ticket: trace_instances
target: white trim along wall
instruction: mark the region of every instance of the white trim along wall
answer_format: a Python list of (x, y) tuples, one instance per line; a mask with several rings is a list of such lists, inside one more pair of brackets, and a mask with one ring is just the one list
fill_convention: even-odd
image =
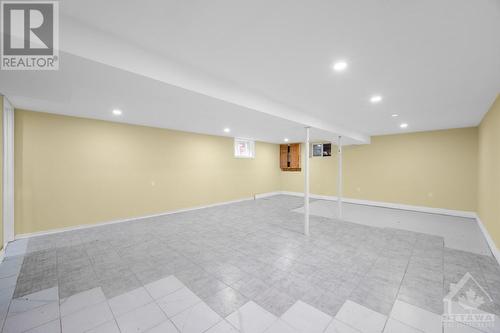
[(489, 233), (478, 215), (477, 214), (475, 218), (489, 246), (492, 253), (496, 259), (499, 264), (500, 264), (500, 251), (497, 247)]
[[(467, 211), (453, 210), (420, 206), (409, 205), (385, 202), (372, 201), (359, 199), (354, 199), (350, 198), (342, 197), (342, 202), (372, 206), (405, 210), (429, 213), (461, 217), (470, 218), (476, 218), (476, 213), (471, 211)], [(324, 195), (310, 194), (311, 198), (314, 199), (337, 201), (337, 197)], [(282, 191), (278, 193), (280, 194), (303, 197), (303, 192), (298, 192)]]
[(245, 198), (239, 199), (217, 203), (206, 205), (192, 207), (169, 211), (149, 215), (139, 216), (128, 218), (109, 221), (102, 222), (100, 223), (80, 225), (71, 227), (54, 229), (43, 231), (31, 233), (19, 234), (15, 236), (15, 240), (27, 238), (47, 235), (70, 231), (90, 228), (103, 226), (107, 225), (138, 220), (143, 219), (156, 217), (178, 213), (196, 210), (213, 207), (235, 203), (252, 200), (256, 197), (247, 197)]
[[(288, 195), (301, 197), (305, 194), (298, 192), (276, 191), (265, 193), (257, 194), (253, 197), (248, 197), (240, 199), (212, 204), (164, 212), (156, 214), (135, 217), (110, 221), (94, 224), (77, 226), (73, 227), (49, 230), (40, 232), (16, 235), (15, 239), (21, 239), (52, 234), (75, 230), (104, 226), (110, 224), (126, 222), (142, 219), (178, 213), (213, 207), (245, 201), (261, 199), (278, 195)], [(364, 200), (347, 198), (343, 198), (344, 202), (373, 206), (397, 209), (437, 214), (446, 215), (469, 218), (476, 220), (483, 234), (486, 239), (492, 253), (500, 265), (500, 252), (486, 229), (480, 219), (475, 212), (452, 210), (420, 206), (416, 206), (399, 204)], [(336, 201), (336, 196), (328, 196), (311, 194), (311, 198), (316, 199)]]
[(8, 100), (4, 95), (3, 100), (3, 170), (3, 218), (3, 241), (4, 249), (8, 242), (15, 240), (14, 221), (14, 109)]
[[(391, 203), (348, 198), (343, 197), (342, 200), (344, 202), (363, 205), (405, 210), (412, 211), (435, 214), (469, 218), (476, 220), (479, 227), (484, 236), (493, 255), (500, 265), (500, 250), (499, 250), (482, 222), (476, 212), (444, 209), (438, 208)], [(258, 199), (281, 194), (302, 197), (305, 195), (301, 192), (277, 191), (278, 192), (273, 192), (255, 195), (255, 198)], [(336, 196), (328, 196), (324, 195), (310, 194), (311, 199), (315, 199), (335, 201), (337, 200)]]

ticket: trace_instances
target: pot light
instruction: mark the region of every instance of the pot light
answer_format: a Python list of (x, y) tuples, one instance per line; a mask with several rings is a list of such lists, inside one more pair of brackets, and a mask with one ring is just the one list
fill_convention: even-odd
[(400, 125), (401, 126), (399, 127), (404, 129), (408, 127), (408, 124), (407, 123), (403, 123)]
[(371, 97), (370, 100), (371, 103), (378, 103), (382, 101), (382, 96), (379, 95), (375, 95)]
[(228, 128), (224, 128), (224, 130), (222, 130), (226, 133), (229, 133), (230, 131), (230, 129)]
[(343, 61), (338, 61), (340, 62), (336, 62), (332, 65), (332, 69), (337, 72), (341, 72), (345, 70), (348, 66), (347, 62)]
[(399, 117), (399, 114), (393, 114), (390, 116), (394, 118)]
[(290, 139), (286, 138), (285, 137), (284, 142), (288, 142), (289, 140)]
[(112, 111), (113, 115), (120, 116), (118, 115), (122, 115), (122, 111), (118, 109), (115, 109)]

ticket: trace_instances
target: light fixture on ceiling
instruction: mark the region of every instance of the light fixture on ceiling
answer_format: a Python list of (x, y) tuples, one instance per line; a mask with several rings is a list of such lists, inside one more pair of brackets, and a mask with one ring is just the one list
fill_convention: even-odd
[(122, 111), (118, 109), (115, 109), (112, 111), (113, 115), (119, 116), (122, 115)]
[(382, 96), (380, 95), (374, 95), (370, 98), (370, 102), (376, 104), (374, 103), (378, 103), (382, 101)]
[(348, 65), (347, 62), (343, 61), (337, 61), (339, 62), (335, 62), (332, 66), (332, 69), (337, 72), (341, 72), (347, 69)]
[(400, 128), (405, 129), (409, 126), (407, 123), (402, 123), (401, 125), (400, 123)]
[(228, 128), (224, 128), (224, 130), (222, 130), (226, 133), (229, 133), (230, 131), (230, 129)]
[(288, 138), (284, 138), (284, 142), (288, 142), (290, 140)]
[(394, 118), (399, 117), (399, 114), (393, 114), (390, 116)]

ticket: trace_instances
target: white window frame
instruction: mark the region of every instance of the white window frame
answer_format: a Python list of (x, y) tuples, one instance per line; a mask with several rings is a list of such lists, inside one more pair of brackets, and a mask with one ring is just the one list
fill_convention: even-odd
[[(322, 158), (329, 157), (333, 156), (333, 152), (330, 150), (330, 155), (325, 156), (324, 153), (324, 145), (329, 144), (331, 145), (331, 149), (332, 149), (332, 145), (333, 146), (330, 142), (324, 142), (322, 143), (311, 143), (310, 146), (310, 157), (315, 158)], [(321, 145), (321, 155), (314, 155), (314, 146), (317, 145)]]
[[(251, 159), (255, 158), (255, 141), (250, 139), (242, 138), (234, 138), (234, 147), (233, 149), (235, 158), (244, 158)], [(238, 144), (243, 142), (248, 143), (249, 155), (240, 155), (239, 152), (238, 148)]]
[[(323, 143), (312, 143), (311, 146), (311, 157), (315, 158), (318, 157), (323, 157)], [(320, 145), (321, 147), (321, 154), (319, 155), (314, 155), (314, 146), (317, 146), (315, 145)]]

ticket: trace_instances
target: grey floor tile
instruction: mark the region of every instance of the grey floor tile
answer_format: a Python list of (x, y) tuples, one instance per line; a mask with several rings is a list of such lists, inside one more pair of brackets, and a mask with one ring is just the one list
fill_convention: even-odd
[(225, 283), (230, 285), (231, 284), (245, 277), (249, 274), (235, 266), (231, 265), (225, 265), (221, 267), (212, 272), (211, 273), (217, 278)]
[(390, 312), (392, 308), (393, 304), (395, 300), (395, 296), (390, 296), (383, 294), (378, 293), (375, 291), (365, 291), (358, 289), (353, 291), (348, 299), (357, 303), (387, 316)]
[[(91, 265), (91, 263), (89, 259), (85, 257), (86, 258), (82, 258), (70, 261), (62, 262), (57, 265), (58, 276), (65, 276), (75, 271), (92, 270)], [(81, 273), (76, 273), (79, 274)]]
[(310, 281), (305, 279), (300, 276), (290, 274), (274, 283), (272, 286), (276, 289), (295, 298), (295, 299), (299, 299), (311, 289), (314, 287), (310, 282)]
[[(112, 264), (122, 262), (124, 262), (121, 258), (114, 250), (110, 249), (105, 252), (101, 253), (92, 253), (92, 254), (88, 256), (89, 260), (92, 265), (101, 264)], [(88, 254), (88, 249), (87, 252)]]
[(395, 300), (400, 288), (400, 283), (396, 282), (389, 281), (376, 278), (365, 278), (353, 291), (351, 294), (352, 297), (356, 297), (352, 294), (360, 296), (361, 298), (365, 294), (371, 294), (373, 293), (379, 295), (388, 301), (392, 302)]
[(159, 280), (173, 274), (169, 273), (171, 272), (166, 272), (163, 270), (159, 268), (150, 268), (142, 271), (136, 272), (135, 273), (136, 277), (140, 280), (143, 285)]
[(242, 279), (238, 281), (231, 285), (231, 286), (237, 290), (242, 294), (250, 299), (254, 299), (258, 295), (264, 290), (268, 289), (271, 286), (264, 281), (252, 276), (247, 277)]
[(88, 279), (95, 278), (95, 273), (92, 267), (89, 265), (87, 266), (72, 266), (71, 268), (58, 270), (57, 275), (59, 282), (70, 281), (80, 281), (84, 279)]
[(99, 285), (96, 279), (83, 279), (80, 281), (75, 281), (59, 282), (59, 295), (60, 299), (64, 299), (68, 297), (79, 293), (85, 291), (98, 287)]
[(263, 308), (275, 315), (280, 316), (290, 308), (298, 299), (287, 294), (276, 288), (272, 287), (263, 291), (255, 297), (254, 301)]
[(438, 314), (442, 314), (443, 310), (443, 303), (444, 291), (443, 284), (431, 280), (427, 280), (422, 277), (415, 277), (407, 278), (405, 277), (398, 294), (397, 298), (406, 302)]
[(321, 291), (320, 293), (314, 294), (308, 294), (303, 297), (302, 301), (316, 308), (321, 311), (334, 317), (340, 309), (347, 299), (347, 297), (337, 295), (329, 291)]
[(500, 304), (500, 268), (493, 258), (445, 248), (443, 238), (401, 230), (378, 228), (315, 216), (311, 216), (311, 237), (305, 238), (302, 234), (302, 217), (291, 210), (302, 206), (303, 199), (286, 195), (118, 224), (33, 238), (28, 241), (26, 256), (19, 259), (18, 266), (6, 262), (0, 265), (0, 277), (19, 276), (14, 294), (20, 296), (58, 285), (61, 298), (100, 286), (108, 298), (171, 275), (175, 276), (200, 297), (206, 300), (217, 313), (224, 315), (249, 298), (276, 315), (280, 315), (299, 299), (333, 316), (348, 298), (381, 313), (387, 314), (395, 298), (437, 313), (442, 312), (442, 298), (451, 283), (457, 283), (467, 271), (490, 293), (496, 304)]
[(408, 267), (405, 275), (405, 279), (408, 278), (414, 278), (425, 277), (425, 279), (433, 281), (442, 284), (443, 282), (443, 271), (444, 270), (440, 269), (437, 270), (426, 267), (421, 266), (423, 265), (418, 265), (410, 263)]
[(57, 276), (55, 269), (50, 269), (43, 271), (34, 273), (28, 272), (22, 272), (22, 276), (21, 273), (18, 278), (17, 283), (14, 294), (14, 298), (20, 297), (29, 294), (39, 291), (57, 286), (58, 283)]
[(110, 280), (114, 278), (118, 279), (123, 276), (132, 275), (134, 274), (125, 264), (121, 263), (114, 263), (110, 264), (106, 263), (107, 264), (101, 264), (93, 265), (92, 267), (98, 280)]
[(201, 298), (206, 297), (215, 293), (228, 287), (225, 283), (209, 275), (202, 275), (196, 279), (182, 280), (186, 285), (190, 289)]
[(100, 278), (98, 281), (99, 286), (101, 287), (105, 296), (109, 299), (133, 290), (138, 288), (143, 285), (134, 274), (125, 274), (121, 276), (117, 276), (102, 280)]
[(226, 287), (228, 288), (223, 289), (212, 295), (201, 298), (206, 302), (206, 304), (222, 317), (225, 317), (232, 313), (245, 304), (249, 299), (243, 295), (236, 290), (230, 287)]

